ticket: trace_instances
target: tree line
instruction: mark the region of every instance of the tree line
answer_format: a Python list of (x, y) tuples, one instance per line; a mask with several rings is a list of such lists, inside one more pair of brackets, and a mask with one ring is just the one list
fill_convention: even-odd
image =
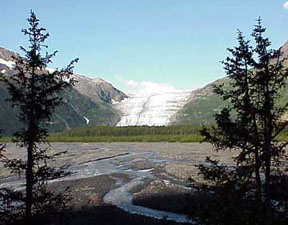
[(142, 136), (149, 135), (181, 135), (200, 134), (199, 130), (201, 126), (184, 125), (186, 126), (133, 126), (121, 127), (99, 126), (79, 128), (75, 128), (64, 132), (58, 133), (58, 135), (63, 136), (75, 137), (96, 136), (139, 136), (144, 135)]

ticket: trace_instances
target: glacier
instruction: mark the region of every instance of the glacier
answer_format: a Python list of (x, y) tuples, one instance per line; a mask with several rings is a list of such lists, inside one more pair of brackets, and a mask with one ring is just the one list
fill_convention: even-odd
[(159, 89), (158, 92), (147, 92), (130, 94), (129, 97), (114, 105), (114, 106), (123, 113), (120, 120), (116, 126), (139, 126), (143, 125), (152, 126), (164, 126), (168, 125), (171, 121), (171, 117), (188, 102), (192, 94), (192, 91), (182, 90), (170, 90), (161, 92)]

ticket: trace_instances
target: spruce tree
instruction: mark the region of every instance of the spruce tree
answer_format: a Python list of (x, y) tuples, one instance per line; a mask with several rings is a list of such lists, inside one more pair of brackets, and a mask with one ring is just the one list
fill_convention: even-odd
[[(272, 204), (272, 199), (271, 186), (280, 179), (279, 171), (281, 171), (281, 161), (285, 154), (285, 148), (288, 142), (278, 142), (277, 138), (280, 133), (284, 131), (288, 123), (282, 119), (287, 110), (288, 101), (282, 102), (281, 95), (287, 84), (288, 69), (284, 67), (285, 58), (282, 55), (281, 49), (276, 50), (270, 49), (271, 43), (269, 39), (264, 36), (266, 30), (262, 25), (259, 17), (251, 35), (255, 42), (255, 46), (245, 39), (242, 33), (238, 30), (238, 47), (228, 49), (231, 56), (226, 58), (223, 62), (229, 84), (228, 86), (222, 85), (214, 86), (214, 92), (220, 96), (225, 101), (229, 101), (230, 104), (219, 113), (215, 115), (216, 125), (211, 128), (203, 128), (201, 132), (206, 141), (210, 142), (217, 151), (224, 150), (238, 151), (238, 155), (235, 159), (237, 167), (233, 170), (225, 165), (219, 165), (219, 162), (208, 158), (210, 166), (200, 165), (200, 173), (207, 179), (216, 181), (218, 188), (225, 187), (229, 184), (231, 188), (242, 195), (239, 199), (245, 201), (250, 200), (255, 203), (257, 210), (262, 212), (262, 217), (267, 216), (280, 209), (281, 201), (276, 204)], [(255, 224), (271, 224), (270, 219), (263, 222), (255, 222)], [(234, 208), (237, 208), (241, 203), (234, 202)], [(244, 222), (238, 224), (250, 224), (248, 219)], [(241, 219), (245, 218), (244, 211)], [(230, 201), (226, 199), (226, 205)], [(244, 207), (248, 206), (245, 202)]]
[(52, 58), (56, 55), (57, 51), (51, 54), (43, 53), (43, 48), (47, 48), (45, 41), (49, 36), (45, 29), (39, 26), (39, 21), (34, 12), (32, 10), (30, 16), (27, 20), (29, 24), (28, 29), (21, 30), (28, 38), (29, 44), (28, 48), (20, 47), (24, 53), (24, 57), (14, 57), (15, 67), (15, 74), (12, 76), (2, 76), (2, 81), (6, 84), (10, 94), (10, 101), (13, 107), (17, 107), (20, 111), (18, 116), (20, 121), (24, 124), (24, 128), (15, 133), (14, 137), (14, 141), (17, 145), (26, 149), (26, 160), (16, 159), (8, 159), (2, 153), (1, 160), (5, 166), (13, 172), (20, 174), (25, 173), (26, 183), (25, 192), (17, 192), (9, 190), (4, 190), (3, 196), (8, 193), (12, 196), (11, 200), (19, 201), (15, 206), (19, 207), (13, 211), (19, 213), (23, 207), (25, 216), (25, 224), (29, 225), (33, 223), (33, 217), (41, 213), (48, 213), (66, 206), (68, 195), (65, 193), (57, 193), (48, 189), (47, 185), (49, 180), (60, 178), (67, 175), (63, 167), (59, 168), (50, 167), (46, 162), (55, 156), (48, 155), (47, 151), (49, 147), (47, 140), (47, 123), (50, 119), (56, 107), (62, 102), (61, 95), (62, 92), (73, 85), (74, 81), (71, 76), (74, 64), (78, 59), (74, 60), (64, 69), (51, 72), (47, 69), (47, 65), (52, 62)]

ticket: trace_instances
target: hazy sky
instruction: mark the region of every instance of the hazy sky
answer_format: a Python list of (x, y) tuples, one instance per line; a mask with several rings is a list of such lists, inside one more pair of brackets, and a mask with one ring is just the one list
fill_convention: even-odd
[[(160, 0), (43, 0), (1, 0), (0, 26), (1, 30), (0, 46), (19, 52), (19, 45), (25, 45), (26, 41), (20, 31), (22, 27), (27, 27), (26, 19), (29, 15), (30, 9), (34, 10), (43, 25), (51, 35), (47, 43), (51, 50), (58, 49), (59, 53), (50, 67), (56, 67), (67, 64), (71, 59), (79, 57), (80, 61), (76, 67), (75, 72), (92, 77), (100, 77), (110, 82), (118, 88), (125, 91), (145, 86), (146, 84), (160, 83), (167, 87), (172, 86), (178, 89), (189, 89), (202, 86), (225, 75), (219, 61), (224, 59), (227, 55), (226, 47), (236, 46), (236, 29), (241, 29), (248, 38), (257, 18), (261, 15), (264, 24), (267, 28), (267, 34), (273, 42), (273, 47), (278, 48), (288, 40), (288, 2), (285, 6), (285, 0)], [(163, 85), (155, 85), (152, 87), (161, 88)]]

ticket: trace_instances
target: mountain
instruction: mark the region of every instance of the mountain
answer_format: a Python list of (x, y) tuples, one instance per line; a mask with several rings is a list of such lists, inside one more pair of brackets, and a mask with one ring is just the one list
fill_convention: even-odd
[[(204, 87), (193, 92), (189, 100), (174, 116), (171, 120), (173, 121), (170, 124), (176, 125), (185, 124), (201, 125), (206, 124), (215, 124), (214, 115), (215, 113), (220, 111), (224, 106), (229, 103), (223, 101), (220, 97), (213, 92), (213, 85), (218, 84), (223, 84), (228, 87), (229, 86), (229, 82), (228, 78), (222, 78), (212, 83), (207, 85)], [(280, 49), (282, 52), (282, 58), (288, 58), (288, 40)], [(288, 98), (288, 86), (284, 91), (283, 89), (282, 97), (279, 104), (286, 102)], [(283, 63), (288, 67), (288, 62)]]
[[(69, 90), (67, 90), (62, 94), (63, 100), (63, 104), (56, 108), (55, 112), (51, 120), (47, 126), (50, 132), (61, 131), (72, 128), (81, 127), (89, 125), (109, 125), (113, 126), (117, 124), (120, 119), (120, 111), (114, 108), (112, 103), (120, 101), (127, 97), (124, 93), (116, 89), (112, 85), (100, 78), (90, 78), (80, 75), (73, 74), (74, 79), (78, 81), (75, 86)], [(17, 108), (12, 108), (10, 103), (4, 100), (9, 99), (9, 94), (4, 84), (0, 82), (0, 128), (2, 131), (2, 135), (11, 135), (22, 126), (17, 118)], [(17, 57), (20, 55), (4, 48), (0, 48), (0, 73), (10, 76), (15, 72), (13, 69), (14, 64), (11, 58), (12, 56)]]
[(81, 94), (90, 98), (95, 102), (104, 102), (113, 104), (121, 101), (128, 97), (127, 95), (117, 89), (109, 83), (104, 80), (100, 78), (90, 78), (85, 76), (79, 75), (73, 75), (74, 79), (78, 81), (77, 82), (74, 88)]
[[(49, 131), (61, 131), (72, 128), (93, 125), (128, 126), (139, 125), (158, 126), (191, 124), (196, 125), (211, 124), (215, 123), (214, 114), (220, 111), (223, 107), (229, 103), (222, 101), (220, 97), (213, 93), (213, 84), (224, 83), (229, 86), (229, 82), (228, 78), (220, 79), (199, 89), (192, 91), (181, 91), (172, 89), (158, 88), (154, 88), (153, 91), (141, 91), (136, 94), (130, 94), (129, 97), (124, 93), (113, 87), (113, 85), (100, 78), (91, 78), (81, 75), (74, 74), (73, 77), (77, 82), (75, 86), (69, 90), (65, 91), (62, 96), (64, 101), (62, 105), (57, 108), (53, 117), (48, 125)], [(3, 130), (2, 135), (10, 135), (18, 129), (22, 125), (18, 122), (17, 115), (17, 109), (11, 109), (11, 105), (5, 101), (9, 96), (7, 89), (0, 82), (0, 129)], [(0, 47), (0, 72), (9, 75), (14, 74), (12, 57), (18, 57), (18, 54)], [(281, 48), (284, 57), (288, 57), (288, 41)], [(282, 103), (288, 99), (288, 87), (283, 93)]]
[(288, 56), (288, 40), (281, 48), (282, 53), (283, 53), (282, 57), (285, 58), (287, 58)]

